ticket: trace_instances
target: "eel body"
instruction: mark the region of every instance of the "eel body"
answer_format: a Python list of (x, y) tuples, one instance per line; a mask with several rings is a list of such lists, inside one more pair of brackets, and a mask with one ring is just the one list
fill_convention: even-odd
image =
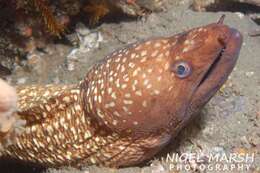
[(238, 31), (224, 24), (222, 17), (219, 22), (196, 28), (173, 36), (154, 38), (132, 44), (116, 51), (105, 58), (90, 69), (82, 81), (74, 85), (68, 85), (26, 86), (17, 88), (18, 100), (18, 108), (17, 115), (27, 122), (23, 133), (12, 137), (12, 144), (5, 147), (2, 154), (9, 157), (50, 167), (69, 166), (78, 167), (90, 165), (100, 165), (114, 167), (134, 165), (151, 158), (171, 140), (192, 117), (197, 112), (202, 108), (217, 91), (226, 80), (233, 68), (238, 57), (242, 42), (242, 36)]

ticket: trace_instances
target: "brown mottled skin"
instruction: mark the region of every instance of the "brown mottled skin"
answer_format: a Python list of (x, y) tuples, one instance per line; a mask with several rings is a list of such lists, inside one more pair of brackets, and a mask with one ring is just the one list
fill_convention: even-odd
[(4, 155), (25, 161), (37, 163), (47, 166), (57, 167), (67, 165), (78, 167), (95, 164), (113, 167), (127, 166), (139, 163), (150, 158), (166, 145), (192, 117), (192, 115), (199, 111), (217, 91), (226, 80), (233, 68), (238, 57), (242, 42), (242, 36), (238, 31), (223, 24), (223, 16), (219, 22), (202, 27), (196, 28), (174, 36), (151, 39), (137, 43), (116, 51), (91, 68), (84, 80), (75, 85), (59, 86), (55, 85), (18, 87), (18, 115), (27, 122), (25, 131), (21, 134), (14, 137), (13, 144), (5, 147)]

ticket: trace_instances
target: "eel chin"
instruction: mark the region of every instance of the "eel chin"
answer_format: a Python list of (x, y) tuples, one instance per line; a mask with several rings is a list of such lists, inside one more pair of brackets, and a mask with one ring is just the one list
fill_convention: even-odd
[(232, 71), (235, 65), (238, 58), (241, 47), (243, 40), (241, 33), (235, 29), (231, 28), (230, 29), (230, 34), (229, 38), (224, 44), (224, 46), (222, 50), (210, 67), (199, 84), (191, 100), (190, 110), (191, 108), (192, 112), (196, 112), (209, 101), (212, 96), (216, 93), (225, 82)]

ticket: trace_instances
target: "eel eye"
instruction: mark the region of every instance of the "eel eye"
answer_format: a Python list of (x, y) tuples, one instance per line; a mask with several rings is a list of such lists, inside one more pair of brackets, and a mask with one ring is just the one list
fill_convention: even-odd
[(187, 62), (183, 61), (180, 61), (176, 63), (173, 66), (173, 71), (177, 77), (178, 77), (182, 79), (188, 77), (191, 73), (192, 69), (191, 71), (191, 67)]

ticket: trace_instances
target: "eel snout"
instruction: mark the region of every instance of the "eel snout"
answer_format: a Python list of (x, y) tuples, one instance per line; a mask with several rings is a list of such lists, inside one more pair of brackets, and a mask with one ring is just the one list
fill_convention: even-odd
[[(202, 82), (200, 84), (197, 89), (191, 102), (193, 106), (199, 108), (208, 102), (208, 101), (226, 81), (229, 75), (232, 71), (237, 61), (239, 55), (243, 40), (242, 34), (237, 30), (233, 28), (228, 27), (228, 28), (227, 32), (223, 33), (223, 37), (219, 37), (219, 40), (222, 45), (223, 43), (223, 49), (215, 61), (211, 66), (208, 71), (205, 75)], [(223, 23), (223, 19), (221, 18), (219, 23)]]

